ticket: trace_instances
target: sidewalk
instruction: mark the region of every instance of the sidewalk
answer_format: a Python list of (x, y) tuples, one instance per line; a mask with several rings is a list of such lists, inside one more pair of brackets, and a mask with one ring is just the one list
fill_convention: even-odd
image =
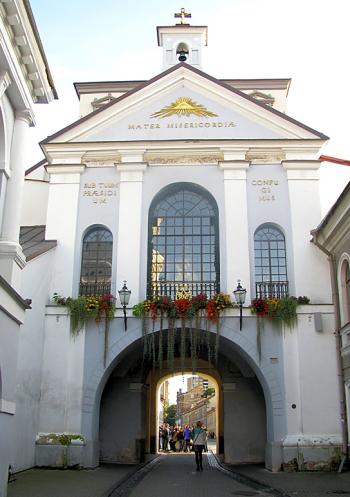
[(54, 469), (56, 470), (35, 468), (14, 475), (16, 480), (8, 484), (8, 497), (108, 497), (116, 486), (120, 482), (135, 472), (140, 467), (136, 465), (111, 465), (102, 465), (98, 468), (90, 470), (76, 470), (72, 469), (64, 470)]
[(253, 480), (268, 487), (275, 489), (292, 497), (320, 497), (341, 496), (346, 497), (346, 495), (350, 496), (350, 470), (342, 473), (330, 472), (303, 472), (289, 473), (285, 472), (271, 473), (262, 466), (258, 465), (234, 466), (230, 466), (226, 465), (225, 467), (238, 474)]

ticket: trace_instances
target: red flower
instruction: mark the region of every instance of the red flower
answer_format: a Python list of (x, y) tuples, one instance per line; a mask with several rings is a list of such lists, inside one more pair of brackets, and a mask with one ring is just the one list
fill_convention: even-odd
[(267, 316), (269, 311), (268, 304), (265, 299), (256, 299), (252, 301), (252, 305), (254, 309), (257, 316), (262, 317)]
[(158, 310), (158, 303), (156, 302), (152, 302), (150, 306), (150, 310), (149, 310), (151, 318), (154, 320), (157, 318)]
[(178, 318), (184, 318), (186, 317), (186, 313), (191, 303), (188, 299), (177, 299), (176, 301), (175, 299), (175, 304)]
[(192, 303), (196, 312), (201, 309), (205, 308), (207, 301), (207, 295), (203, 293), (200, 294), (192, 297)]
[(214, 300), (209, 300), (206, 305), (205, 307), (206, 311), (207, 319), (212, 322), (215, 323), (218, 321), (219, 315), (216, 304)]

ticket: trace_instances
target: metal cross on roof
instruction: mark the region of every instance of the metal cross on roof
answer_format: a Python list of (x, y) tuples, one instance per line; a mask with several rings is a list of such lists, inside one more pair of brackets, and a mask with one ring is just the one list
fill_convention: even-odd
[(180, 24), (184, 24), (185, 18), (191, 18), (191, 14), (185, 12), (185, 8), (181, 8), (181, 12), (179, 13), (175, 13), (174, 16), (176, 18), (180, 18)]

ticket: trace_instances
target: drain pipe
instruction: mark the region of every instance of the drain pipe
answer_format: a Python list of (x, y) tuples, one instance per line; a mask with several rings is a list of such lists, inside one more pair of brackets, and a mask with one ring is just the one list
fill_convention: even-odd
[(334, 256), (327, 250), (316, 240), (317, 233), (316, 230), (311, 232), (312, 236), (311, 242), (327, 255), (330, 264), (332, 299), (335, 310), (335, 332), (337, 369), (340, 404), (340, 411), (342, 430), (342, 459), (339, 467), (338, 472), (342, 471), (345, 461), (349, 458), (348, 449), (348, 442), (347, 415), (345, 398), (344, 383), (344, 379), (341, 354), (340, 317), (339, 298), (337, 290), (336, 265)]

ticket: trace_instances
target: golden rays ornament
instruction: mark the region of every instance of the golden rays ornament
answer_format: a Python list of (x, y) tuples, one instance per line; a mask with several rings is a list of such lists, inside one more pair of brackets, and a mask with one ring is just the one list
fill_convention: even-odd
[(151, 118), (162, 118), (177, 115), (178, 117), (194, 115), (200, 117), (214, 117), (218, 115), (210, 111), (200, 104), (187, 97), (180, 97), (169, 105), (163, 108), (159, 111), (151, 115)]

